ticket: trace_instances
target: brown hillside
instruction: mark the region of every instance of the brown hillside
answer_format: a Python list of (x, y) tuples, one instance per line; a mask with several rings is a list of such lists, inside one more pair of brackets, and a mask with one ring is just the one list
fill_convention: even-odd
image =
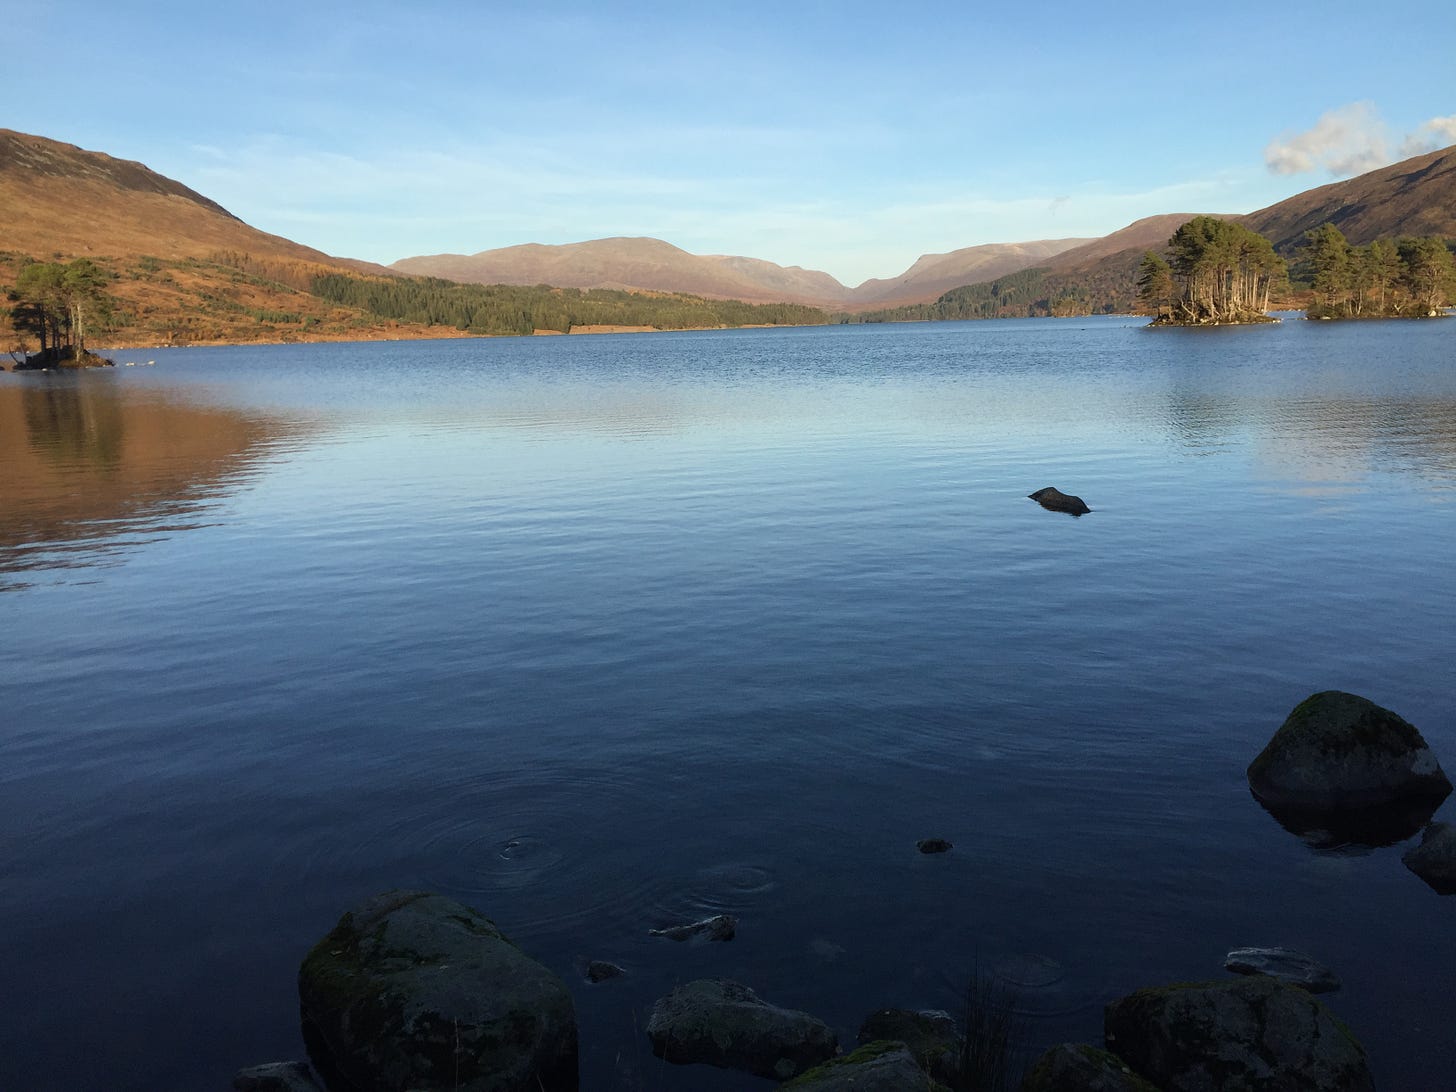
[(1352, 178), (1312, 189), (1238, 219), (1241, 224), (1269, 238), (1286, 255), (1300, 243), (1305, 232), (1324, 223), (1333, 223), (1353, 245), (1363, 245), (1377, 239), (1407, 235), (1456, 237), (1456, 145), (1407, 160)]
[(526, 285), (548, 284), (557, 287), (618, 289), (686, 293), (712, 299), (820, 304), (840, 301), (849, 291), (829, 274), (747, 258), (695, 255), (656, 238), (618, 237), (561, 245), (527, 244), (480, 252), (473, 255), (447, 254), (406, 258), (392, 264), (393, 270), (411, 275), (440, 277), (467, 283)]
[(847, 302), (847, 309), (857, 311), (933, 301), (950, 288), (991, 280), (1034, 266), (1048, 264), (1047, 260), (1094, 241), (1076, 238), (1019, 243), (987, 244), (964, 248), (947, 253), (923, 255), (897, 278), (867, 280), (853, 290)]
[[(22, 261), (90, 258), (113, 277), (109, 292), (116, 304), (116, 323), (95, 342), (114, 345), (216, 341), (301, 340), (440, 335), (445, 332), (380, 322), (355, 309), (334, 306), (307, 292), (314, 276), (322, 272), (390, 272), (375, 264), (339, 258), (251, 227), (213, 201), (143, 165), (36, 136), (0, 129), (0, 290), (13, 283)], [(0, 305), (0, 349), (27, 348), (9, 327)]]

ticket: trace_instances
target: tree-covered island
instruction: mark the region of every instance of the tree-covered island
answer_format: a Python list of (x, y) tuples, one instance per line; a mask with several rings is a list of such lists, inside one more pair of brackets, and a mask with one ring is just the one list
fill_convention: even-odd
[(1364, 246), (1352, 246), (1337, 226), (1327, 223), (1306, 233), (1303, 254), (1308, 266), (1315, 298), (1307, 310), (1307, 318), (1318, 319), (1401, 317), (1435, 317), (1443, 314), (1446, 302), (1456, 295), (1456, 262), (1446, 244), (1438, 237), (1377, 239)]
[(1181, 226), (1168, 241), (1172, 262), (1149, 250), (1139, 267), (1138, 298), (1155, 315), (1152, 326), (1195, 326), (1274, 322), (1267, 312), (1271, 291), (1287, 286), (1287, 268), (1268, 239), (1242, 226), (1210, 216), (1198, 216)]
[(85, 348), (87, 331), (103, 328), (111, 312), (111, 300), (106, 290), (109, 277), (105, 271), (88, 259), (80, 258), (68, 263), (50, 262), (31, 262), (20, 267), (15, 286), (6, 293), (11, 325), (18, 334), (34, 336), (39, 341), (40, 350), (17, 361), (17, 368), (41, 368), (57, 366), (81, 367), (106, 365), (112, 363)]

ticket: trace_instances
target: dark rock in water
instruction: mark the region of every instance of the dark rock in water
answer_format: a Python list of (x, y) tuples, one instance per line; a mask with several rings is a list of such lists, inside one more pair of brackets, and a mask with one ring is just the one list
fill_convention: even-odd
[(796, 1092), (922, 1092), (950, 1092), (945, 1086), (929, 1079), (919, 1067), (903, 1043), (883, 1040), (869, 1043), (844, 1056), (836, 1057), (806, 1072), (779, 1088)]
[(825, 1023), (806, 1013), (780, 1008), (765, 1002), (746, 986), (727, 980), (697, 980), (678, 987), (655, 1004), (646, 1027), (655, 1055), (675, 1064), (701, 1063), (744, 1071), (767, 1078), (785, 1081), (835, 1056), (838, 1044), (835, 1034)]
[(1078, 516), (1089, 513), (1090, 509), (1080, 497), (1065, 494), (1054, 487), (1046, 487), (1027, 495), (1046, 509)]
[(587, 965), (586, 976), (591, 982), (596, 983), (623, 976), (626, 972), (622, 967), (609, 961), (593, 960)]
[(940, 838), (928, 838), (917, 841), (917, 848), (923, 854), (937, 854), (947, 852), (953, 848), (953, 844), (948, 840)]
[(862, 1044), (891, 1040), (903, 1043), (920, 1069), (945, 1084), (954, 1085), (958, 1074), (960, 1038), (953, 1017), (941, 1010), (911, 1010), (888, 1008), (875, 1011), (864, 1020), (857, 1034), (857, 1041)]
[(736, 933), (737, 920), (735, 916), (722, 914), (695, 922), (666, 927), (661, 929), (648, 929), (649, 935), (666, 937), (676, 941), (684, 941), (696, 936), (703, 936), (709, 941), (725, 941), (732, 940)]
[(394, 891), (372, 898), (343, 916), (337, 926), (312, 949), (300, 968), (299, 985), (305, 1035), (312, 1059), (330, 1087), (347, 1087), (353, 1092), (397, 1092), (401, 1089), (456, 1089), (465, 1092), (539, 1092), (539, 1088), (573, 1090), (578, 1086), (577, 1029), (571, 996), (560, 979), (517, 949), (485, 916), (451, 899), (424, 892)]
[(1403, 863), (1440, 895), (1456, 894), (1456, 826), (1442, 822), (1430, 824), (1426, 829), (1420, 844), (1406, 851), (1402, 856)]
[(1315, 826), (1320, 813), (1333, 813), (1333, 825), (1359, 821), (1352, 813), (1368, 811), (1385, 823), (1384, 809), (1429, 806), (1428, 817), (1451, 790), (1451, 784), (1422, 735), (1400, 716), (1362, 697), (1334, 690), (1313, 694), (1294, 709), (1264, 749), (1248, 767), (1247, 775), (1252, 792), (1278, 819), (1284, 812), (1303, 825)]
[(1028, 1073), (1021, 1087), (1021, 1092), (1160, 1092), (1156, 1087), (1133, 1071), (1124, 1061), (1107, 1051), (1087, 1044), (1066, 1043), (1051, 1048), (1042, 1054)]
[(1373, 1092), (1373, 1081), (1363, 1048), (1344, 1025), (1307, 992), (1263, 975), (1211, 983), (1185, 984), (1138, 991), (1107, 1006), (1105, 1013), (1105, 1045), (1139, 1074), (1166, 1092), (1252, 1092)]
[(308, 1064), (298, 1061), (267, 1064), (243, 1069), (234, 1076), (232, 1086), (235, 1092), (323, 1092), (322, 1086), (316, 1081)]
[(1331, 970), (1307, 955), (1285, 948), (1277, 947), (1249, 947), (1232, 949), (1226, 956), (1225, 968), (1232, 972), (1245, 975), (1264, 975), (1312, 993), (1332, 992), (1341, 988), (1340, 980)]

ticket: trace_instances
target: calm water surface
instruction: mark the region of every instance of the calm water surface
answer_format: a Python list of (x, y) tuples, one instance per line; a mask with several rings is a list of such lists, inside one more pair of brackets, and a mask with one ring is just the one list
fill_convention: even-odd
[[(476, 341), (144, 351), (157, 365), (72, 376), (0, 375), (0, 618), (8, 656), (0, 681), (0, 915), (12, 994), (0, 1022), (0, 1088), (224, 1089), (236, 1067), (302, 1054), (294, 980), (300, 958), (355, 900), (391, 887), (435, 888), (477, 906), (572, 985), (581, 1024), (584, 1089), (732, 1089), (768, 1082), (655, 1060), (641, 1031), (651, 1001), (685, 979), (725, 975), (828, 1020), (848, 1043), (865, 1013), (884, 1005), (951, 1008), (976, 964), (1019, 982), (1032, 1045), (1100, 1037), (1103, 1004), (1137, 986), (1217, 976), (1229, 946), (1285, 943), (1325, 959), (1346, 982), (1330, 1002), (1364, 1039), (1383, 1089), (1449, 1089), (1456, 1073), (1456, 908), (1402, 867), (1399, 847), (1318, 851), (1284, 830), (1250, 798), (1242, 771), (1297, 701), (1320, 688), (1353, 689), (1401, 712), (1455, 766), (1456, 325), (1432, 322), (1147, 332), (1124, 318)], [(674, 945), (646, 929), (720, 911), (741, 917), (732, 944)], [(1095, 511), (1081, 520), (1042, 511), (1024, 495), (1050, 483), (1085, 497)], [(590, 987), (579, 972), (588, 957), (623, 963), (628, 978)], [(914, 842), (932, 834), (955, 842), (950, 855), (921, 857)]]

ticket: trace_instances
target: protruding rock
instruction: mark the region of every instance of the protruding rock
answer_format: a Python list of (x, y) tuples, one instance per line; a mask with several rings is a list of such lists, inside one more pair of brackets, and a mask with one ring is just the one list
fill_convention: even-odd
[(1160, 1092), (1155, 1086), (1137, 1074), (1121, 1059), (1107, 1051), (1087, 1044), (1066, 1043), (1048, 1049), (1036, 1062), (1021, 1085), (1021, 1092)]
[(1028, 495), (1030, 499), (1037, 501), (1043, 508), (1076, 516), (1089, 513), (1090, 509), (1080, 497), (1063, 493), (1055, 487), (1045, 487)]
[(736, 933), (737, 919), (734, 915), (720, 914), (695, 922), (648, 930), (649, 935), (665, 937), (677, 941), (684, 941), (694, 937), (702, 937), (709, 941), (725, 941), (732, 940)]
[(612, 962), (600, 960), (593, 960), (588, 963), (586, 970), (586, 976), (592, 983), (598, 983), (625, 975), (625, 969)]
[(1373, 1082), (1364, 1051), (1347, 1028), (1307, 992), (1261, 975), (1231, 980), (1140, 990), (1109, 1005), (1105, 1013), (1105, 1045), (1139, 1074), (1167, 1092), (1253, 1092), (1372, 1092)]
[(862, 1045), (884, 1040), (899, 1041), (906, 1046), (920, 1069), (941, 1082), (954, 1085), (958, 1071), (960, 1039), (954, 1019), (946, 1012), (939, 1010), (912, 1010), (887, 1008), (876, 1011), (866, 1018), (858, 1031), (857, 1039)]
[(655, 1003), (646, 1028), (656, 1056), (677, 1064), (701, 1063), (744, 1071), (763, 1077), (785, 1081), (831, 1058), (837, 1051), (837, 1037), (827, 1025), (807, 1013), (780, 1008), (765, 1002), (746, 986), (727, 980), (697, 980), (678, 987)]
[(370, 899), (349, 913), (305, 958), (298, 977), (305, 1034), (314, 1063), (327, 1082), (362, 1092), (397, 1092), (401, 1089), (449, 1089), (464, 1092), (539, 1092), (540, 1088), (571, 1090), (577, 1087), (577, 1031), (571, 996), (559, 978), (518, 950), (489, 919), (450, 898), (423, 892), (395, 891)]
[(1456, 827), (1448, 823), (1430, 823), (1425, 830), (1420, 844), (1407, 850), (1402, 856), (1403, 863), (1437, 892), (1442, 895), (1456, 894)]
[(945, 1086), (927, 1078), (903, 1043), (892, 1041), (874, 1041), (858, 1048), (850, 1054), (833, 1058), (779, 1087), (796, 1092), (922, 1092), (950, 1092)]
[(1334, 837), (1377, 844), (1415, 833), (1451, 790), (1451, 784), (1420, 732), (1398, 715), (1362, 697), (1336, 690), (1313, 694), (1295, 708), (1246, 772), (1252, 792), (1283, 824), (1293, 830), (1330, 830)]
[(1277, 947), (1248, 947), (1232, 949), (1226, 956), (1225, 968), (1232, 972), (1245, 975), (1264, 975), (1312, 993), (1333, 992), (1340, 988), (1340, 980), (1331, 970), (1308, 955), (1286, 948)]
[(939, 854), (948, 852), (953, 848), (953, 844), (948, 840), (941, 838), (927, 838), (917, 841), (917, 848), (923, 854)]
[(308, 1064), (300, 1061), (291, 1061), (266, 1064), (239, 1070), (233, 1079), (233, 1092), (323, 1092), (322, 1086), (316, 1081)]

